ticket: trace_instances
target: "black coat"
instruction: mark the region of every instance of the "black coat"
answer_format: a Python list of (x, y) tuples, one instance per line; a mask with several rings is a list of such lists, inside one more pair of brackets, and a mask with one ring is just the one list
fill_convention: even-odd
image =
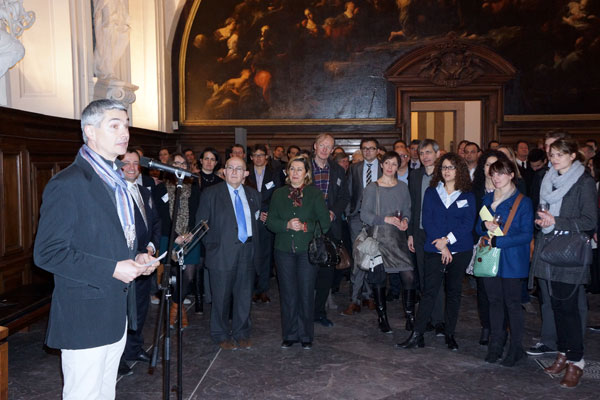
[(34, 260), (37, 266), (54, 274), (55, 287), (53, 294), (46, 339), (48, 347), (63, 349), (85, 349), (115, 343), (122, 337), (125, 331), (126, 313), (127, 284), (112, 277), (118, 261), (134, 258), (136, 252), (128, 248), (114, 202), (105, 184), (92, 168), (79, 154), (73, 163), (50, 180), (44, 191), (37, 234), (34, 247)]

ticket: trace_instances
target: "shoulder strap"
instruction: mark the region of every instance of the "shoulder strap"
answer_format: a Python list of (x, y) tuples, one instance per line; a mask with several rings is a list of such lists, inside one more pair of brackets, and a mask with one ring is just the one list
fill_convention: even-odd
[(380, 190), (378, 182), (375, 181), (376, 189), (376, 215), (379, 216), (380, 214)]
[(523, 194), (519, 193), (516, 199), (511, 208), (508, 218), (503, 230), (504, 235), (506, 235), (510, 228), (510, 226), (515, 215), (519, 205), (523, 197), (524, 197)]
[[(313, 232), (313, 236), (318, 237), (322, 236), (323, 234), (322, 229), (320, 223), (320, 222), (317, 218), (316, 223)], [(316, 236), (317, 230), (317, 228), (318, 226), (319, 236)]]

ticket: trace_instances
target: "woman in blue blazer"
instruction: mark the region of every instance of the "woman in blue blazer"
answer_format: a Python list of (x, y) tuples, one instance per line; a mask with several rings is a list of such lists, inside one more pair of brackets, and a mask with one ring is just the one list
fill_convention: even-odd
[(466, 268), (472, 256), (473, 242), (472, 231), (476, 216), (476, 204), (475, 197), (471, 191), (471, 182), (467, 165), (461, 157), (454, 153), (447, 153), (437, 162), (432, 180), (423, 197), (422, 216), (422, 225), (426, 233), (423, 295), (417, 312), (415, 329), (409, 338), (397, 346), (405, 348), (424, 347), (424, 332), (429, 321), (443, 280), (446, 286), (445, 337), (448, 348), (452, 350), (459, 349), (454, 336), (460, 306), (462, 282)]
[[(524, 319), (521, 307), (521, 279), (529, 276), (530, 243), (533, 236), (533, 210), (531, 201), (528, 197), (523, 197), (516, 211), (508, 232), (503, 236), (492, 236), (490, 242), (491, 246), (500, 248), (501, 252), (498, 272), (496, 277), (488, 278), (483, 278), (486, 292), (488, 296), (491, 327), (491, 337), (485, 362), (495, 363), (502, 356), (507, 333), (504, 328), (505, 308), (507, 312), (511, 337), (509, 351), (502, 362), (503, 366), (512, 366), (526, 354), (522, 347), (522, 340), (524, 329)], [(493, 215), (500, 215), (503, 224), (507, 221), (512, 207), (520, 193), (515, 186), (516, 171), (513, 163), (506, 160), (498, 160), (489, 167), (489, 173), (495, 188), (494, 192), (486, 194), (483, 199), (483, 203)], [(483, 223), (480, 218), (477, 225), (477, 232), (482, 236), (494, 231), (498, 225), (490, 221)]]

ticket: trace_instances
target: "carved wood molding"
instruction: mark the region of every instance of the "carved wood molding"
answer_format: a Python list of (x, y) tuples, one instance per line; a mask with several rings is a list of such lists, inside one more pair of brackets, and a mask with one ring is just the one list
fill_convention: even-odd
[(516, 75), (516, 69), (497, 53), (487, 47), (472, 41), (459, 38), (455, 33), (451, 32), (446, 37), (433, 41), (406, 54), (398, 59), (385, 73), (386, 78), (394, 84), (407, 83), (415, 85), (431, 85), (448, 88), (453, 88), (470, 85), (493, 85), (504, 84)]

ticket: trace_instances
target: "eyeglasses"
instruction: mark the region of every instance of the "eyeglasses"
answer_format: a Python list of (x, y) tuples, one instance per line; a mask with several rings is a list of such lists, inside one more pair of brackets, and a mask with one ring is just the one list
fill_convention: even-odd
[(266, 154), (262, 153), (255, 153), (254, 152), (253, 157), (258, 157), (256, 158), (262, 157), (266, 157)]
[(400, 154), (399, 157), (403, 159), (409, 158), (409, 156), (404, 154)]
[(456, 169), (456, 166), (451, 165), (449, 166), (442, 166), (441, 169), (443, 170), (447, 170), (452, 171)]
[(174, 166), (178, 166), (187, 167), (187, 162), (185, 162), (173, 161), (172, 164)]
[(226, 169), (231, 172), (238, 172), (240, 173), (244, 171), (244, 169), (243, 167), (239, 167), (227, 166)]
[(377, 147), (363, 147), (362, 150), (367, 151), (376, 151), (377, 149)]

